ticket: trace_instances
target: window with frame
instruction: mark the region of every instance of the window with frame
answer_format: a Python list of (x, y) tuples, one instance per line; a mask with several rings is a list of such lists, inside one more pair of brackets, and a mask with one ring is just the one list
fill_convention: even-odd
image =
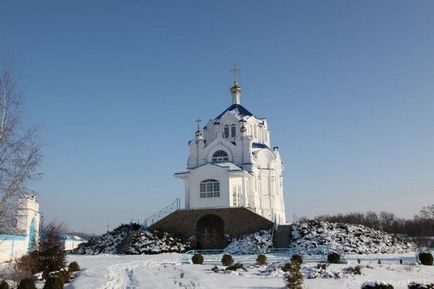
[(233, 186), (232, 195), (233, 200), (232, 201), (234, 207), (238, 207), (241, 206), (241, 187), (239, 186)]
[(218, 163), (230, 161), (229, 160), (228, 154), (224, 151), (222, 150), (218, 150), (220, 151), (215, 152), (212, 157), (212, 162), (214, 163)]
[(229, 138), (229, 125), (225, 125), (224, 128), (224, 133), (223, 137), (225, 138)]
[(200, 184), (200, 198), (211, 198), (220, 197), (220, 186), (218, 181), (213, 179), (209, 179), (202, 181)]
[(235, 137), (236, 135), (236, 126), (237, 125), (233, 124), (231, 126), (231, 137)]

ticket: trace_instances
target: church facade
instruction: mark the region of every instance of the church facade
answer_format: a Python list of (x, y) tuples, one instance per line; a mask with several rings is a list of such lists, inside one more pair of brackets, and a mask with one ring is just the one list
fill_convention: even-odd
[(241, 89), (236, 80), (230, 90), (232, 97), (232, 104), (218, 116), (208, 121), (202, 131), (198, 123), (194, 138), (188, 142), (190, 152), (187, 163), (187, 170), (174, 175), (185, 182), (185, 210), (228, 208), (246, 208), (273, 222), (280, 223), (286, 223), (285, 209), (283, 194), (283, 172), (284, 168), (278, 147), (271, 147), (270, 132), (266, 119), (254, 115), (241, 105)]

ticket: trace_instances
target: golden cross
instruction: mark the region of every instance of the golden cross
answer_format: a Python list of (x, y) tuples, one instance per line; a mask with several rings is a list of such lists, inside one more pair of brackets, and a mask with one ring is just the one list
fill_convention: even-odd
[(236, 65), (235, 63), (231, 69), (230, 68), (230, 73), (231, 71), (234, 75), (234, 82), (237, 82), (237, 73), (241, 71), (240, 70)]

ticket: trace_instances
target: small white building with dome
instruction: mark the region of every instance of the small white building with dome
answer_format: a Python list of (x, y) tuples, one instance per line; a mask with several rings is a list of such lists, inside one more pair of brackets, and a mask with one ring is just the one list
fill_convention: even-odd
[(201, 131), (199, 119), (194, 139), (189, 141), (189, 155), (187, 163), (187, 170), (174, 175), (185, 181), (185, 209), (227, 208), (236, 207), (245, 207), (270, 220), (277, 223), (285, 223), (286, 219), (283, 192), (283, 172), (284, 168), (278, 147), (271, 147), (270, 132), (267, 120), (261, 117), (257, 117), (241, 105), (241, 89), (236, 80), (230, 90), (232, 97), (232, 104), (218, 116), (208, 121)]

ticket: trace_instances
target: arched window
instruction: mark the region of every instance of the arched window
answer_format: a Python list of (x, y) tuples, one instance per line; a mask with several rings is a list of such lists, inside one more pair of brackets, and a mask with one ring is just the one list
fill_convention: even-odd
[(231, 137), (235, 137), (236, 135), (236, 126), (237, 125), (233, 124), (231, 126)]
[(218, 163), (225, 162), (229, 161), (228, 155), (225, 151), (221, 150), (220, 150), (216, 152), (215, 152), (212, 157), (212, 162), (214, 163)]
[(200, 183), (200, 198), (207, 198), (220, 197), (220, 189), (219, 182), (216, 180), (212, 179), (208, 179), (203, 181)]
[(223, 137), (226, 138), (230, 137), (229, 136), (229, 125), (225, 125), (224, 128), (224, 133)]

